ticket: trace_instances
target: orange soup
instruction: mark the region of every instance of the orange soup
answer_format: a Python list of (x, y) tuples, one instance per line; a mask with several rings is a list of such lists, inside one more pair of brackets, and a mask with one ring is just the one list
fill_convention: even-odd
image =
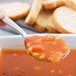
[(50, 35), (40, 36), (34, 35), (31, 37), (27, 37), (25, 40), (25, 45), (27, 53), (28, 53), (32, 56), (39, 60), (47, 61), (52, 62), (57, 62), (61, 60), (61, 58), (62, 58), (67, 54), (69, 47), (68, 43), (63, 40), (57, 35), (53, 36), (54, 35)]
[(56, 63), (48, 62), (42, 62), (38, 60), (35, 59), (26, 53), (25, 50), (11, 50), (11, 49), (9, 50), (3, 49), (0, 54), (0, 76), (76, 76), (76, 58), (75, 60), (76, 56), (76, 50), (71, 50), (70, 54), (64, 59)]

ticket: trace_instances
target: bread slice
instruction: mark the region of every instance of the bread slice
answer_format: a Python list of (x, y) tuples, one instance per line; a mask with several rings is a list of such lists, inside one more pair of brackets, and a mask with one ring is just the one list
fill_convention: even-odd
[(30, 5), (24, 2), (9, 2), (11, 3), (6, 3), (0, 4), (0, 8), (4, 9), (6, 13), (7, 16), (14, 20), (19, 19), (26, 16), (28, 13), (30, 9)]
[(36, 24), (35, 24), (34, 28), (40, 31), (45, 31), (46, 29), (47, 23), (52, 13), (52, 11), (49, 11), (41, 10), (36, 20)]
[(59, 6), (64, 5), (64, 1), (62, 0), (46, 0), (43, 4), (44, 9), (48, 10), (51, 9), (55, 8)]
[(70, 7), (76, 10), (76, 0), (64, 0), (65, 4)]
[(57, 30), (62, 33), (76, 33), (76, 11), (75, 11), (72, 9), (68, 7), (64, 6), (57, 8), (54, 12), (52, 16), (52, 20)]
[(37, 17), (41, 9), (41, 8), (43, 1), (44, 0), (35, 0), (33, 4), (30, 12), (25, 21), (26, 25), (27, 24), (33, 25), (34, 24)]
[(52, 21), (52, 15), (51, 15), (48, 21), (48, 23), (46, 27), (48, 31), (54, 33), (58, 33), (58, 31), (57, 31), (55, 26)]

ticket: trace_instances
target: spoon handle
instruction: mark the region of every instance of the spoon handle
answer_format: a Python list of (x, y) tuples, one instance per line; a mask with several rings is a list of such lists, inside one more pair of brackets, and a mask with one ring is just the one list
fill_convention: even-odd
[(25, 38), (27, 37), (27, 35), (16, 23), (8, 17), (6, 16), (1, 20), (4, 22), (8, 25), (12, 27), (13, 28)]

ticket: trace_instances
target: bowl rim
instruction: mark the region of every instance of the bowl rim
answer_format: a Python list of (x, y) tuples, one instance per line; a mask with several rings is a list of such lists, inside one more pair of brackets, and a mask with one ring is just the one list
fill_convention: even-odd
[[(0, 39), (11, 38), (22, 38), (22, 36), (20, 35), (13, 35), (11, 36), (1, 36)], [(59, 35), (61, 37), (76, 37), (76, 34), (50, 34), (53, 35)], [(28, 34), (28, 37), (34, 35), (38, 35), (42, 36), (45, 35), (49, 35), (47, 34)]]

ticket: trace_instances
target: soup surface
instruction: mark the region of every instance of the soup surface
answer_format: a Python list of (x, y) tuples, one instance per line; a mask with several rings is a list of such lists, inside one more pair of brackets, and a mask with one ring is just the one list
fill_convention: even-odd
[(48, 62), (42, 62), (38, 60), (35, 59), (26, 53), (25, 50), (10, 50), (12, 49), (8, 50), (4, 49), (1, 51), (0, 52), (0, 76), (76, 76), (76, 50), (71, 50), (71, 53), (64, 59), (56, 63)]

